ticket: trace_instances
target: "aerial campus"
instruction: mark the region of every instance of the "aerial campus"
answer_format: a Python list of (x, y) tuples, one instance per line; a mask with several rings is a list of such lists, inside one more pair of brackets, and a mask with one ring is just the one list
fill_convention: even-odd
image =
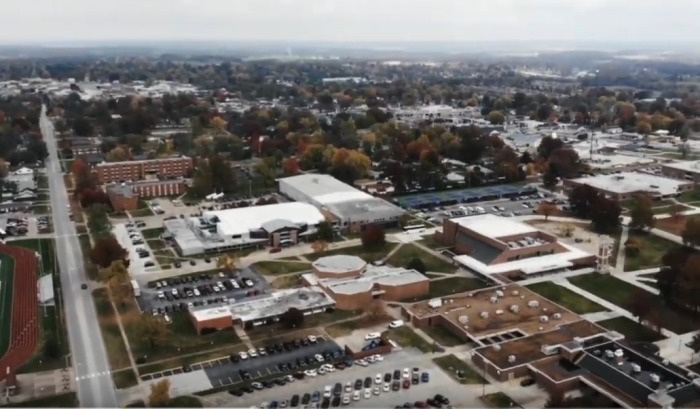
[(294, 50), (283, 44), (216, 48), (198, 45), (110, 46), (0, 47), (0, 407), (80, 407), (429, 408), (700, 407), (700, 61), (696, 55), (665, 50), (509, 52), (485, 48), (479, 52), (416, 45), (417, 49), (303, 45)]

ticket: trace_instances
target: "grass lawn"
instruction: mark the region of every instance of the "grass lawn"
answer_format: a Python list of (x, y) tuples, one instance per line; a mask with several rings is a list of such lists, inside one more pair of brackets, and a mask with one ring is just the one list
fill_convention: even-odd
[(521, 407), (516, 402), (512, 400), (509, 396), (502, 392), (496, 392), (498, 393), (488, 394), (480, 398), (487, 406), (492, 407), (502, 408)]
[(55, 261), (55, 246), (54, 239), (25, 239), (23, 240), (19, 240), (8, 242), (8, 244), (34, 250), (41, 254), (43, 271), (44, 274), (50, 274), (54, 271)]
[(68, 407), (79, 407), (79, 403), (75, 392), (69, 393), (31, 400), (20, 402), (11, 402), (11, 407), (59, 407), (63, 408)]
[(38, 189), (48, 189), (48, 178), (44, 175), (39, 175), (37, 176), (36, 185)]
[(63, 177), (66, 188), (67, 189), (69, 190), (73, 188), (73, 180), (72, 175), (64, 175), (64, 177)]
[[(29, 373), (48, 370), (65, 368), (67, 365), (66, 357), (69, 353), (69, 345), (63, 324), (59, 299), (57, 298), (55, 307), (53, 306), (42, 308), (39, 314), (41, 339), (34, 354), (25, 364), (21, 366), (18, 372), (23, 373)], [(56, 346), (54, 350), (48, 347), (51, 342)], [(59, 283), (55, 283), (56, 289)]]
[(435, 325), (424, 328), (423, 331), (441, 345), (447, 347), (451, 347), (465, 344), (465, 342), (440, 325)]
[[(623, 308), (628, 299), (629, 295), (640, 288), (609, 275), (604, 275), (592, 273), (584, 275), (568, 278), (571, 283), (602, 298)], [(700, 324), (698, 319), (671, 309), (663, 303), (663, 301), (659, 296), (653, 295), (654, 303), (654, 309), (659, 313), (661, 318), (660, 322), (665, 323), (665, 328), (675, 333), (682, 334), (696, 330)]]
[(415, 258), (421, 259), (426, 267), (426, 271), (431, 272), (453, 273), (456, 271), (456, 267), (451, 263), (438, 258), (416, 246), (412, 244), (403, 244), (387, 261), (388, 264), (398, 267), (405, 267)]
[(633, 271), (648, 268), (661, 266), (661, 259), (665, 253), (679, 245), (650, 233), (634, 231), (629, 231), (629, 239), (635, 239), (640, 245), (640, 251), (638, 255), (632, 256), (626, 255), (625, 262), (624, 271)]
[(370, 327), (390, 322), (391, 321), (391, 317), (385, 314), (372, 315), (368, 314), (356, 319), (342, 322), (325, 327), (325, 331), (333, 338), (347, 335), (356, 330)]
[(386, 337), (393, 340), (405, 348), (408, 347), (414, 347), (425, 353), (430, 353), (435, 352), (433, 345), (417, 334), (410, 328), (406, 326), (402, 326), (402, 327), (391, 329), (385, 332)]
[(677, 200), (680, 202), (686, 203), (691, 202), (700, 201), (700, 190), (695, 189), (691, 189), (693, 190), (683, 192)]
[(162, 240), (158, 239), (154, 239), (152, 240), (147, 240), (146, 243), (152, 250), (160, 250), (166, 248), (165, 244)]
[(135, 373), (131, 368), (124, 370), (112, 373), (112, 377), (117, 388), (117, 389), (121, 389), (131, 387), (137, 385), (138, 381)]
[(441, 243), (437, 240), (435, 239), (434, 235), (427, 235), (422, 237), (424, 238), (418, 242), (432, 249), (443, 249), (449, 247)]
[(283, 261), (261, 261), (253, 264), (251, 267), (261, 274), (266, 275), (279, 275), (306, 271), (311, 269), (311, 265), (305, 262)]
[(616, 331), (624, 335), (627, 340), (634, 342), (654, 342), (665, 338), (663, 336), (652, 329), (642, 325), (626, 317), (618, 317), (597, 322), (597, 324), (607, 329)]
[(51, 213), (51, 211), (49, 205), (35, 205), (31, 207), (33, 214), (41, 215), (45, 215)]
[(99, 277), (99, 272), (97, 267), (90, 259), (91, 245), (90, 240), (88, 234), (80, 234), (78, 237), (84, 259), (84, 264), (88, 278), (91, 280), (97, 280)]
[(125, 328), (134, 357), (146, 357), (146, 363), (174, 357), (181, 355), (199, 352), (204, 352), (210, 349), (239, 344), (240, 340), (233, 329), (220, 331), (205, 335), (198, 335), (187, 313), (183, 312), (170, 313), (172, 323), (168, 327), (172, 334), (168, 343), (151, 349), (138, 339), (138, 335), (129, 330), (129, 315), (138, 313), (136, 303), (128, 303), (121, 311)]
[(129, 408), (140, 407), (146, 407), (145, 402), (142, 400), (136, 400), (126, 405), (125, 407)]
[(76, 232), (79, 234), (86, 234), (88, 233), (87, 228), (85, 225), (76, 225)]
[(550, 282), (542, 282), (527, 286), (527, 288), (560, 305), (578, 314), (582, 314), (606, 311), (606, 309), (600, 305), (566, 288)]
[(361, 310), (346, 311), (336, 309), (331, 312), (319, 313), (305, 316), (303, 324), (296, 328), (289, 328), (281, 323), (277, 323), (261, 326), (245, 331), (251, 340), (255, 341), (275, 337), (285, 333), (289, 333), (334, 323), (338, 321), (360, 316), (365, 311)]
[(4, 254), (0, 254), (0, 342), (0, 356), (4, 355), (10, 344), (13, 296), (14, 260), (10, 257)]
[(162, 233), (163, 235), (164, 229), (165, 228), (152, 228), (150, 229), (146, 229), (141, 231), (142, 236), (146, 239), (154, 239), (159, 238)]
[(117, 322), (115, 310), (112, 306), (106, 289), (98, 289), (93, 292), (93, 297), (97, 313), (106, 350), (107, 350), (111, 368), (116, 371), (130, 366), (130, 362), (124, 342)]
[(314, 253), (306, 255), (307, 260), (314, 261), (321, 257), (333, 255), (350, 255), (357, 256), (368, 262), (370, 262), (382, 259), (392, 250), (396, 247), (396, 243), (384, 243), (383, 245), (370, 249), (366, 249), (361, 245), (330, 250), (322, 253)]
[(301, 275), (295, 274), (293, 275), (287, 275), (275, 278), (270, 284), (273, 288), (278, 289), (285, 289), (297, 287), (303, 285)]
[(700, 214), (688, 215), (690, 216), (680, 215), (677, 217), (669, 217), (656, 220), (655, 227), (673, 234), (680, 236), (684, 230), (687, 220), (692, 219), (696, 220), (696, 221), (700, 219)]
[(462, 384), (479, 384), (488, 383), (481, 374), (480, 374), (465, 362), (454, 355), (450, 354), (442, 357), (434, 358), (433, 362), (451, 377), (458, 382)]
[(653, 214), (657, 215), (662, 214), (671, 214), (674, 212), (672, 211), (681, 212), (689, 210), (690, 210), (690, 208), (684, 205), (674, 204), (668, 206), (654, 207), (652, 209)]
[(439, 297), (485, 288), (491, 286), (490, 284), (475, 278), (455, 277), (450, 277), (443, 279), (431, 280), (430, 285), (430, 292), (425, 296), (402, 300), (404, 302), (411, 302), (424, 300)]

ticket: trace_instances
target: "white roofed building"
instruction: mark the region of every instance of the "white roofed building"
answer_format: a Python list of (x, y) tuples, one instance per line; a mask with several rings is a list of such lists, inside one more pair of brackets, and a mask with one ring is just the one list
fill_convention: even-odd
[(626, 200), (641, 195), (647, 195), (653, 198), (658, 199), (667, 198), (677, 196), (684, 192), (692, 189), (694, 184), (690, 181), (674, 179), (645, 173), (633, 172), (622, 172), (606, 175), (598, 175), (590, 177), (584, 177), (575, 179), (565, 180), (564, 185), (570, 187), (581, 185), (588, 185), (615, 200)]
[(295, 244), (316, 233), (318, 224), (325, 221), (325, 216), (315, 207), (307, 203), (292, 202), (204, 212), (201, 216), (170, 220), (164, 222), (165, 229), (173, 236), (178, 251), (184, 256), (205, 253), (215, 253), (249, 247), (285, 247)]
[(511, 279), (526, 277), (536, 274), (543, 274), (567, 269), (591, 266), (595, 264), (595, 256), (559, 241), (557, 237), (539, 230), (528, 224), (492, 214), (483, 215), (444, 220), (441, 241), (447, 246), (452, 246), (456, 255), (453, 259), (466, 269), (487, 277), (493, 274), (501, 274)]
[(334, 218), (336, 227), (354, 232), (360, 231), (362, 225), (373, 223), (392, 225), (398, 224), (399, 218), (406, 213), (403, 209), (380, 198), (375, 197), (340, 181), (328, 175), (318, 174), (306, 174), (285, 178), (279, 180), (279, 189), (282, 194), (296, 201), (310, 204)]

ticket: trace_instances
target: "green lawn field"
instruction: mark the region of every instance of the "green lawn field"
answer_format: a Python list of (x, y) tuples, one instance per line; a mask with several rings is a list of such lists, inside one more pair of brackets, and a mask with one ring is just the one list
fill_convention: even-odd
[(10, 257), (4, 254), (0, 254), (0, 357), (6, 353), (10, 343), (13, 294), (13, 290), (14, 260)]

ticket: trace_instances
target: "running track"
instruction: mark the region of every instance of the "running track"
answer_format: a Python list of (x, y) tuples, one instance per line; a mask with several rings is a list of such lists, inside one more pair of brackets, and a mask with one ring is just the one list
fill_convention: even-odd
[(39, 326), (37, 282), (38, 261), (34, 250), (0, 244), (0, 253), (11, 257), (14, 261), (13, 298), (11, 324), (10, 345), (5, 355), (0, 358), (0, 381), (6, 379), (8, 368), (11, 373), (15, 373), (19, 367), (29, 360), (35, 352), (39, 339)]

